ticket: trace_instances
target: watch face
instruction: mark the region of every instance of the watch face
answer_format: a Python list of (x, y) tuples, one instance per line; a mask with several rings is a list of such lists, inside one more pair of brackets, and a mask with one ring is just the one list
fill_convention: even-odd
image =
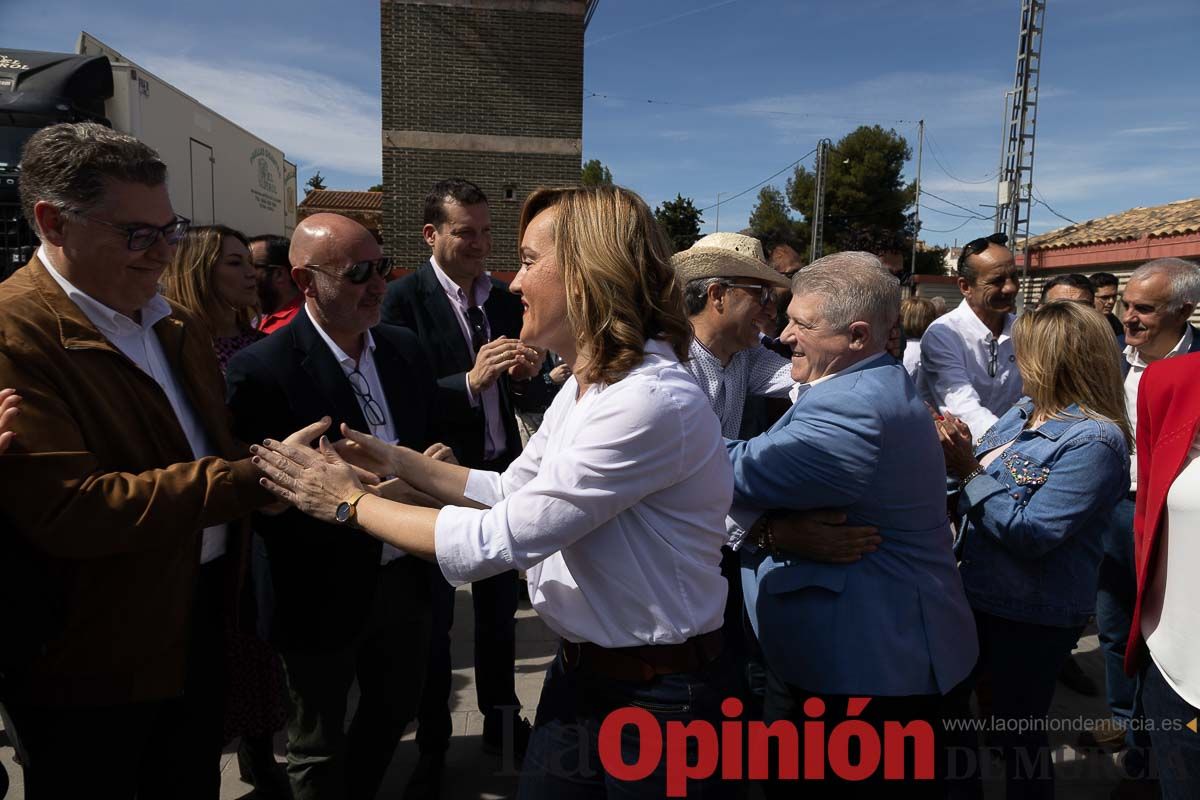
[(349, 502), (343, 502), (338, 505), (335, 514), (335, 519), (340, 523), (345, 523), (350, 519), (351, 513), (353, 508)]

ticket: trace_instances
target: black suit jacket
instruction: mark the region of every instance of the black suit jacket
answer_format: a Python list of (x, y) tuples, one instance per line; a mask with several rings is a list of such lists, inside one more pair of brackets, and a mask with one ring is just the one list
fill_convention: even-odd
[[(474, 360), (455, 313), (430, 263), (426, 262), (416, 271), (389, 285), (383, 307), (383, 320), (390, 324), (402, 326), (415, 332), (438, 378), (442, 441), (452, 447), (460, 464), (474, 469), (484, 465), (485, 420), (482, 405), (472, 408), (467, 391), (466, 375), (474, 365)], [(514, 408), (526, 411), (544, 410), (552, 394), (542, 381), (514, 381), (503, 375), (499, 382), (501, 411), (504, 423), (506, 451), (499, 461), (502, 466), (512, 461), (521, 451), (521, 442), (514, 415)], [(519, 339), (524, 309), (519, 299), (508, 290), (508, 285), (492, 277), (492, 289), (483, 307), (488, 319), (493, 339), (503, 336)]]
[[(266, 544), (275, 599), (269, 627), (270, 639), (282, 649), (315, 651), (333, 649), (347, 645), (361, 629), (372, 601), (383, 544), (365, 533), (321, 522), (293, 509), (276, 516), (257, 514), (253, 523)], [(341, 439), (339, 427), (343, 421), (356, 430), (369, 430), (348, 379), (306, 313), (301, 311), (288, 326), (237, 353), (227, 366), (228, 403), (233, 414), (235, 434), (245, 442), (258, 442), (268, 437), (280, 439), (328, 414), (333, 421), (328, 433), (331, 440)], [(420, 450), (432, 443), (437, 389), (433, 374), (416, 338), (409, 330), (381, 324), (371, 330), (376, 345), (374, 359), (399, 443)]]

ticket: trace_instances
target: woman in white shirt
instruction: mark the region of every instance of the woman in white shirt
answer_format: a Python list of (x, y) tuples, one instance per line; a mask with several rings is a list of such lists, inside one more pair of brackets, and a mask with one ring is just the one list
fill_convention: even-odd
[(1196, 625), (1200, 594), (1196, 578), (1200, 570), (1200, 353), (1159, 360), (1148, 366), (1139, 386), (1137, 404), (1137, 486), (1134, 524), (1137, 584), (1137, 596), (1125, 659), (1126, 672), (1141, 675), (1141, 695), (1163, 800), (1195, 799), (1200, 780), (1200, 736), (1195, 732), (1200, 711), (1200, 626)]
[[(362, 487), (354, 472), (324, 439), (319, 452), (269, 443), (255, 449), (269, 489), (307, 513), (329, 521), (343, 520), (413, 554), (434, 560), (454, 586), (516, 568), (526, 570), (531, 604), (563, 641), (547, 675), (522, 773), (520, 798), (554, 798), (615, 793), (662, 797), (666, 792), (665, 765), (649, 736), (654, 771), (635, 783), (620, 781), (602, 769), (599, 729), (609, 711), (633, 705), (651, 712), (661, 735), (667, 721), (722, 720), (719, 705), (730, 682), (720, 639), (727, 586), (718, 569), (726, 515), (732, 496), (732, 469), (709, 402), (679, 361), (685, 358), (691, 333), (663, 236), (646, 204), (628, 189), (602, 187), (535, 191), (526, 202), (520, 220), (521, 268), (511, 287), (525, 305), (521, 341), (559, 353), (572, 372), (524, 452), (503, 474), (472, 470), (430, 459), (349, 430), (337, 450), (361, 468), (399, 478), (376, 487)], [(639, 728), (626, 726), (619, 742), (625, 765), (639, 762)], [(688, 783), (689, 796), (717, 797), (730, 789), (715, 777)], [(427, 495), (440, 510), (405, 504)]]
[(904, 367), (914, 382), (919, 381), (918, 374), (920, 366), (920, 344), (922, 336), (938, 315), (935, 305), (931, 300), (919, 297), (909, 297), (901, 301), (900, 320), (901, 328), (907, 340), (903, 354), (902, 362)]

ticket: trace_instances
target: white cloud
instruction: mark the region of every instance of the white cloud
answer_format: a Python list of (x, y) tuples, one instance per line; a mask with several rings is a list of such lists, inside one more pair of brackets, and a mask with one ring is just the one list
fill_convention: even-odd
[(1190, 126), (1179, 124), (1170, 124), (1168, 125), (1128, 128), (1115, 131), (1115, 135), (1122, 136), (1152, 135), (1159, 134), (1176, 133), (1191, 130)]
[(301, 169), (318, 168), (343, 171), (355, 175), (375, 177), (381, 174), (381, 114), (379, 98), (345, 82), (320, 73), (275, 63), (229, 61), (221, 64), (179, 55), (143, 56), (144, 66), (182, 91), (279, 148)]
[(884, 127), (914, 124), (919, 117), (940, 129), (957, 128), (996, 127), (1002, 112), (1002, 103), (1007, 84), (973, 75), (954, 73), (896, 72), (842, 86), (811, 92), (757, 98), (717, 107), (711, 110), (735, 114), (760, 115), (777, 128), (795, 132), (816, 131), (829, 132), (831, 120), (845, 122), (847, 128), (854, 124), (876, 122)]

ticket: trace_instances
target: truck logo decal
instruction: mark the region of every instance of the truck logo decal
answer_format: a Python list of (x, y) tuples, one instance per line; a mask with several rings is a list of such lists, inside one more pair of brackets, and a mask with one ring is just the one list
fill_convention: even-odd
[(257, 188), (251, 189), (251, 193), (255, 198), (259, 206), (264, 210), (273, 211), (278, 208), (280, 197), (278, 186), (278, 181), (282, 180), (282, 169), (274, 154), (265, 148), (257, 148), (251, 153), (249, 161), (254, 169), (257, 177)]

